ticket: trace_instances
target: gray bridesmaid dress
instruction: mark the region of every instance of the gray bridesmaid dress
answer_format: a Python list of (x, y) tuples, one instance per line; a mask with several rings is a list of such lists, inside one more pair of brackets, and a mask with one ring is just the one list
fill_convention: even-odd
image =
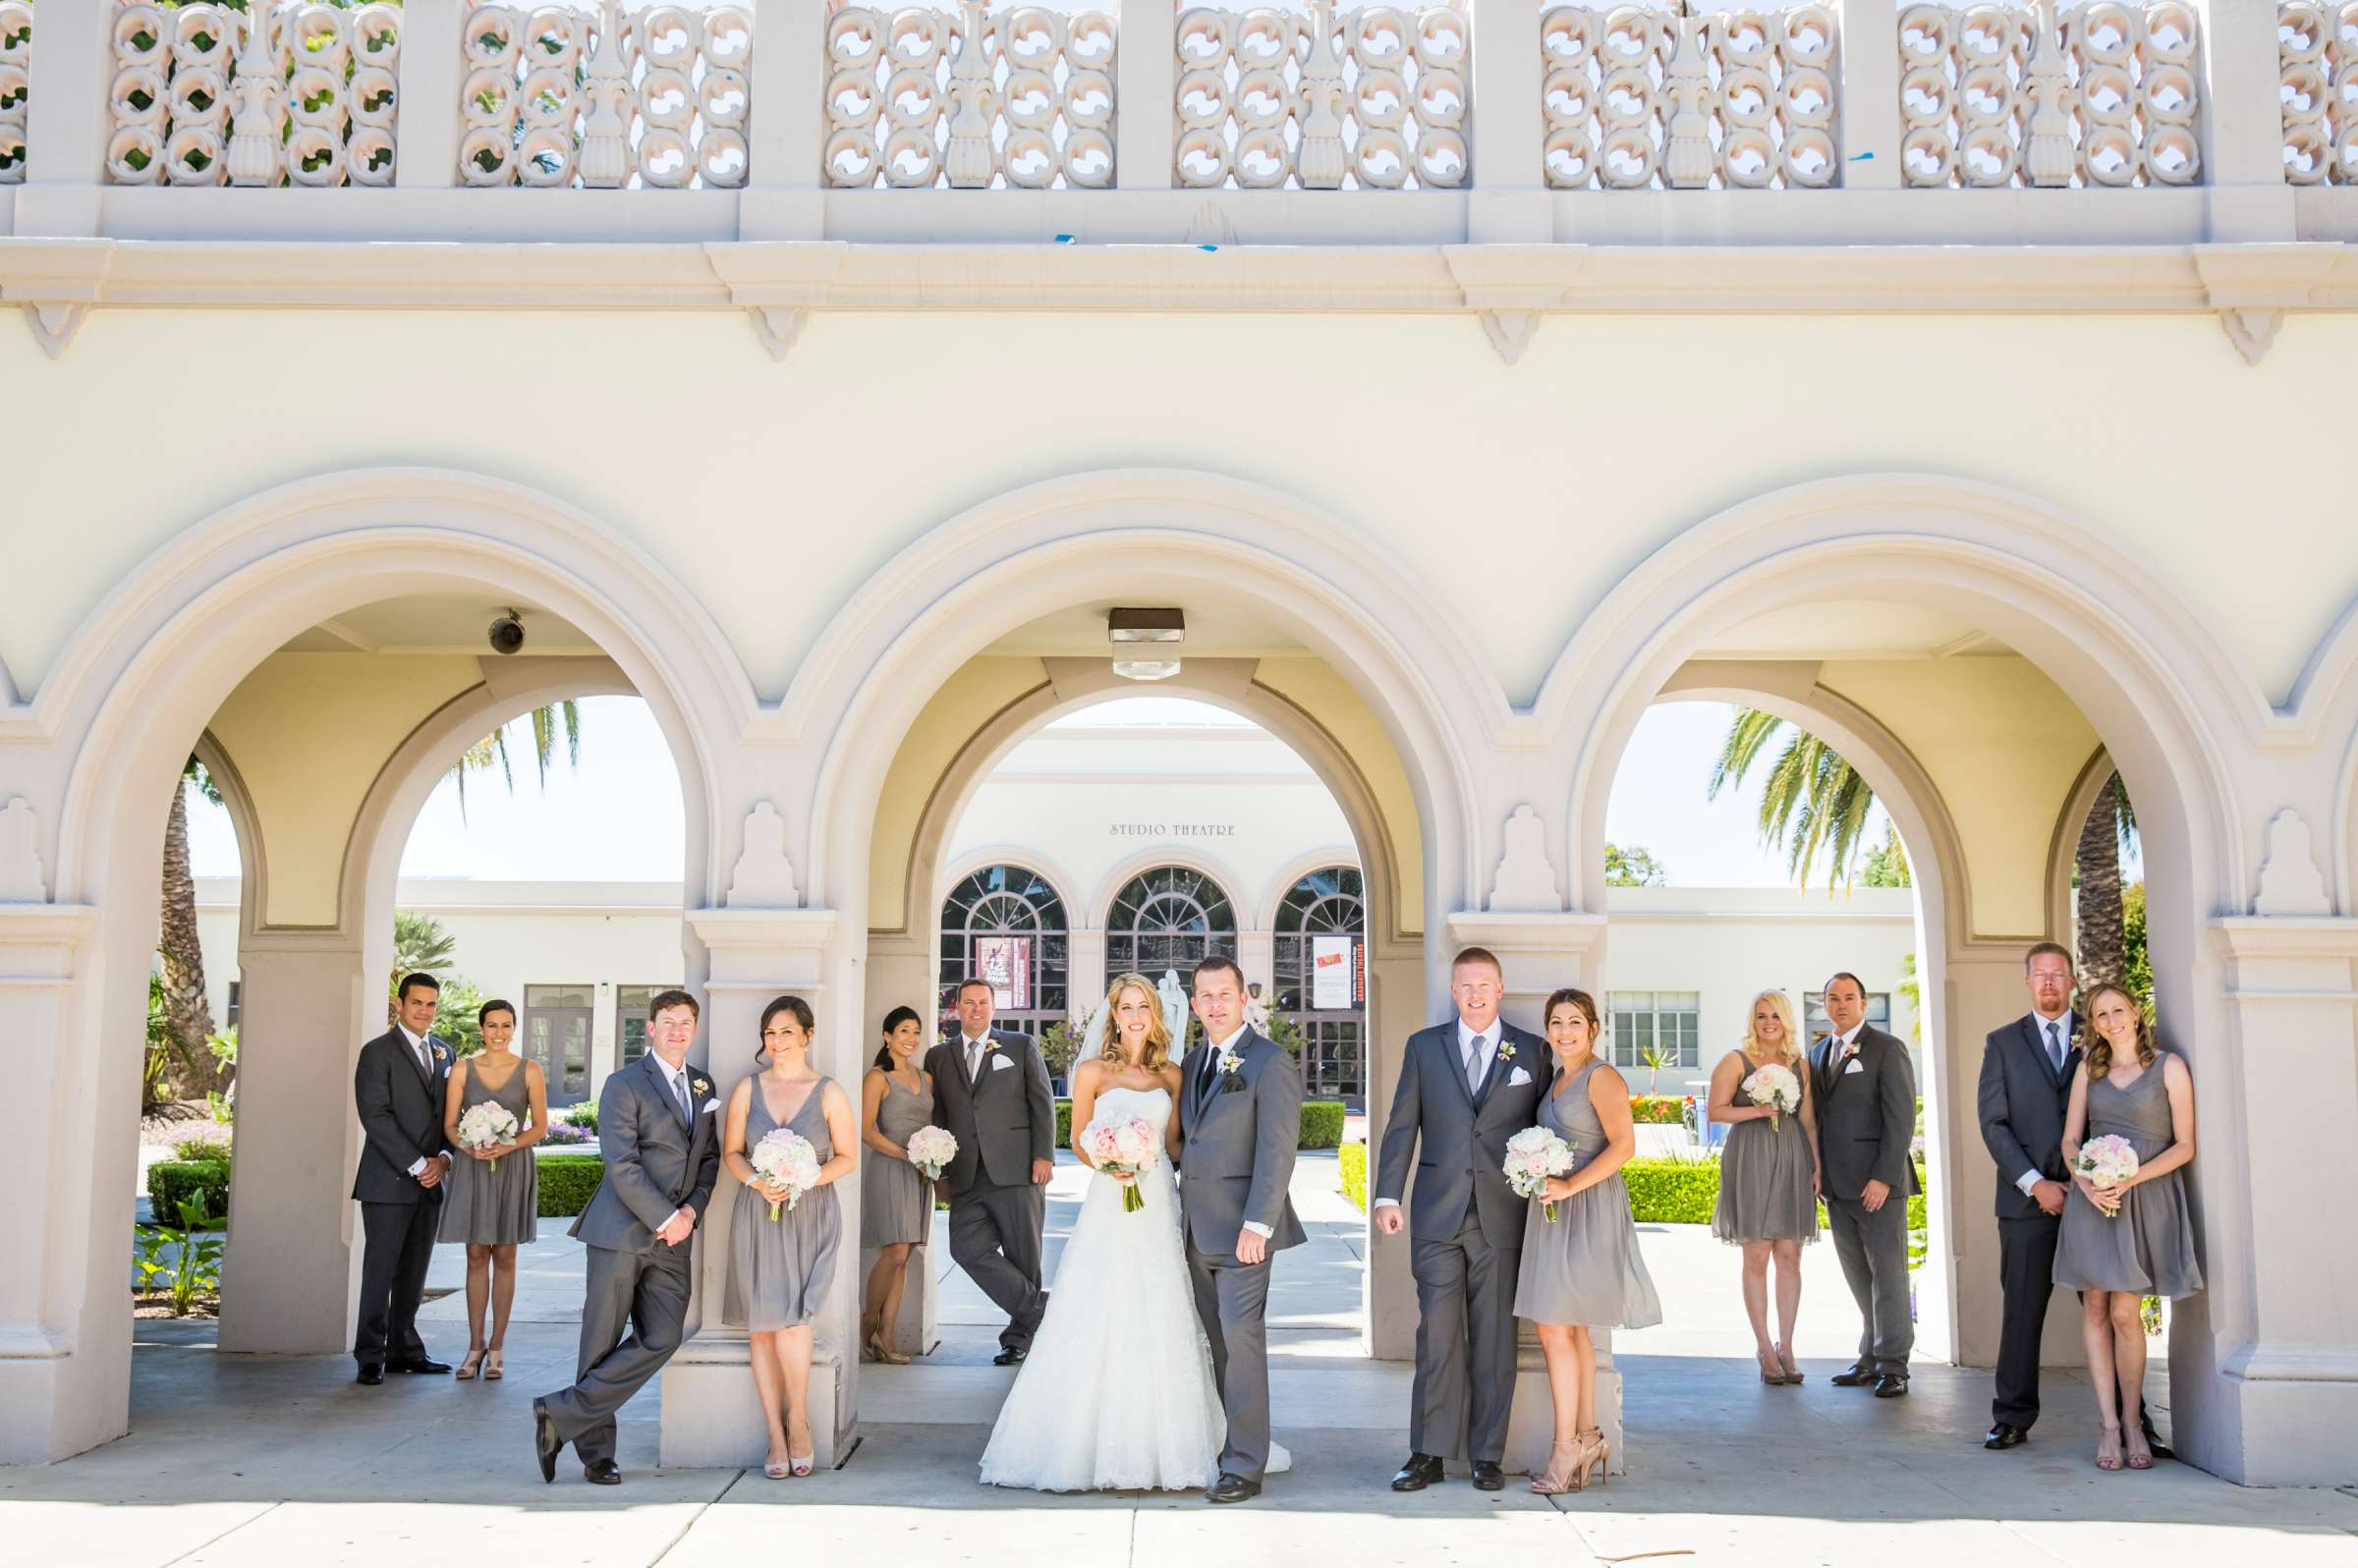
[[(462, 1150), (454, 1150), (437, 1235), (439, 1242), (490, 1246), (521, 1245), (536, 1240), (537, 1195), (536, 1166), (533, 1151), (530, 1148), (501, 1157), (495, 1167)], [(494, 1101), (515, 1115), (520, 1133), (530, 1122), (529, 1065), (521, 1060), (499, 1091), (488, 1090), (471, 1063), (462, 1095), (462, 1113), (484, 1101)]]
[[(2057, 1284), (2079, 1289), (2136, 1293), (2179, 1300), (2203, 1289), (2184, 1183), (2187, 1169), (2182, 1166), (2158, 1178), (2137, 1183), (2125, 1193), (2119, 1213), (2108, 1218), (2072, 1184), (2065, 1202), (2052, 1276)], [(2141, 1162), (2157, 1157), (2175, 1141), (2162, 1070), (2170, 1053), (2158, 1051), (2155, 1062), (2123, 1089), (2110, 1075), (2088, 1084), (2086, 1140), (2111, 1135), (2123, 1137), (2133, 1146)]]
[[(729, 1269), (723, 1304), (723, 1323), (752, 1332), (769, 1332), (811, 1323), (821, 1310), (832, 1281), (840, 1237), (840, 1206), (833, 1183), (804, 1194), (772, 1222), (767, 1202), (751, 1189), (738, 1193), (731, 1223)], [(783, 1125), (810, 1141), (821, 1165), (835, 1152), (822, 1109), (826, 1078), (813, 1083), (804, 1100)], [(754, 1082), (744, 1137), (748, 1151), (779, 1124), (771, 1116), (758, 1079)]]
[[(1741, 1121), (1730, 1126), (1721, 1154), (1719, 1186), (1712, 1222), (1713, 1236), (1732, 1244), (1777, 1240), (1813, 1243), (1818, 1237), (1818, 1202), (1813, 1185), (1816, 1158), (1798, 1113), (1787, 1113), (1772, 1123), (1768, 1117)], [(1745, 1052), (1737, 1051), (1744, 1080), (1759, 1067)], [(1807, 1083), (1807, 1063), (1792, 1067), (1797, 1080)]]
[[(1625, 1182), (1619, 1172), (1556, 1204), (1557, 1218), (1549, 1223), (1539, 1199), (1529, 1203), (1514, 1310), (1517, 1316), (1541, 1323), (1641, 1328), (1662, 1321), (1660, 1299), (1643, 1261)], [(1538, 1121), (1574, 1145), (1575, 1174), (1606, 1148), (1605, 1134), (1588, 1095), (1589, 1077), (1604, 1065), (1600, 1058), (1583, 1067), (1559, 1092), (1542, 1096)]]
[[(932, 1190), (921, 1171), (909, 1161), (889, 1158), (869, 1149), (862, 1161), (862, 1247), (872, 1248), (901, 1244), (926, 1245), (931, 1231)], [(886, 1073), (886, 1092), (877, 1109), (876, 1126), (882, 1137), (905, 1148), (916, 1131), (933, 1123), (934, 1099), (929, 1085), (914, 1092), (903, 1088)]]

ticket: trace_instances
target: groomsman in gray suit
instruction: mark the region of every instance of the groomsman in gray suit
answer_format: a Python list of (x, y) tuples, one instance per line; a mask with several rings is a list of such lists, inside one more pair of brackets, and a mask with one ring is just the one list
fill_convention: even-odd
[(1381, 1145), (1373, 1218), (1382, 1235), (1396, 1235), (1403, 1227), (1401, 1203), (1413, 1163), (1417, 1179), (1408, 1220), (1420, 1309), (1411, 1428), (1412, 1453), (1390, 1483), (1396, 1491), (1422, 1490), (1442, 1478), (1445, 1461), (1470, 1459), (1475, 1487), (1499, 1491), (1516, 1368), (1515, 1292), (1528, 1204), (1508, 1187), (1502, 1170), (1507, 1140), (1535, 1123), (1540, 1095), (1551, 1079), (1547, 1042), (1498, 1017), (1505, 990), (1500, 964), (1488, 949), (1468, 948), (1456, 955), (1450, 977), (1457, 1018), (1410, 1036)]
[(1811, 1047), (1822, 1159), (1823, 1197), (1837, 1257), (1864, 1319), (1857, 1363), (1829, 1380), (1839, 1386), (1871, 1385), (1879, 1398), (1903, 1397), (1908, 1391), (1908, 1362), (1914, 1335), (1907, 1272), (1908, 1235), (1906, 1198), (1920, 1190), (1912, 1156), (1916, 1087), (1907, 1047), (1895, 1037), (1867, 1024), (1865, 987), (1855, 975), (1840, 972), (1827, 981), (1822, 1001), (1832, 1031)]
[(600, 1185), (569, 1232), (587, 1246), (588, 1274), (577, 1380), (572, 1386), (533, 1401), (536, 1452), (544, 1482), (554, 1482), (557, 1454), (571, 1441), (591, 1484), (618, 1484), (615, 1413), (669, 1361), (682, 1342), (692, 1284), (692, 1234), (708, 1209), (719, 1164), (718, 1104), (709, 1082), (686, 1063), (701, 1009), (685, 990), (665, 990), (651, 998), (648, 1051), (639, 1062), (608, 1077), (599, 1096), (598, 1129), (604, 1171)]
[(453, 1052), (430, 1033), (438, 1010), (438, 984), (431, 976), (417, 972), (402, 978), (396, 1001), (397, 1026), (362, 1047), (355, 1071), (356, 1109), (365, 1135), (352, 1195), (361, 1204), (364, 1252), (361, 1297), (354, 1344), (358, 1383), (380, 1386), (386, 1373), (439, 1374), (451, 1368), (428, 1357), (415, 1325), (442, 1210), (442, 1182), (453, 1162), (444, 1134), (444, 1098)]
[(950, 1203), (950, 1251), (955, 1261), (1009, 1317), (993, 1365), (1008, 1366), (1024, 1362), (1047, 1303), (1041, 1277), (1044, 1190), (1052, 1172), (1056, 1123), (1045, 1061), (1029, 1036), (991, 1028), (995, 996), (987, 980), (968, 979), (955, 996), (960, 1036), (931, 1049), (926, 1063), (934, 1085), (938, 1118), (957, 1141), (957, 1151), (937, 1186)]
[(1199, 1318), (1206, 1332), (1227, 1424), (1218, 1476), (1205, 1497), (1214, 1504), (1249, 1500), (1261, 1491), (1271, 1442), (1264, 1313), (1273, 1254), (1306, 1240), (1288, 1195), (1300, 1138), (1302, 1092), (1299, 1073), (1288, 1053), (1249, 1026), (1243, 972), (1232, 959), (1214, 956), (1196, 967), (1191, 983), (1194, 1010), (1203, 1027), (1206, 1042), (1182, 1062), (1180, 1192), (1187, 1257)]

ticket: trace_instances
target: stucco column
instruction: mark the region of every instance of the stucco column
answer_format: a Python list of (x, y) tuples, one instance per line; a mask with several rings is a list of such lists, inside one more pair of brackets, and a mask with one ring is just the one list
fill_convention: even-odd
[(824, 236), (824, 196), (821, 178), (826, 6), (810, 0), (756, 0), (747, 185), (740, 195), (740, 240), (817, 240)]
[(1176, 54), (1176, 8), (1171, 0), (1116, 0), (1115, 186), (1122, 190), (1169, 190), (1174, 183)]
[(448, 189), (459, 185), (457, 160), (462, 120), (460, 96), (466, 77), (461, 52), (462, 21), (467, 0), (404, 0), (398, 72), (399, 120), (395, 184), (398, 189)]
[(86, 237), (99, 233), (102, 208), (101, 183), (109, 125), (109, 86), (112, 76), (111, 30), (117, 8), (99, 3), (39, 6), (28, 73), (26, 183), (16, 195), (14, 233), (19, 237)]
[(1898, 16), (1902, 0), (1840, 0), (1837, 28), (1836, 144), (1841, 163), (1840, 185), (1852, 190), (1897, 190), (1902, 186), (1901, 144), (1903, 129), (1899, 107)]
[(2164, 1042), (2187, 1051), (2195, 1081), (2198, 1150), (2194, 1164), (2206, 1292), (2172, 1309), (2170, 1350), (2174, 1446), (2197, 1465), (2240, 1484), (2263, 1485), (2348, 1485), (2358, 1479), (2358, 1317), (2351, 1313), (2347, 1216), (2358, 1196), (2358, 1162), (2350, 1154), (2345, 1131), (2358, 1121), (2358, 919), (2221, 918), (2211, 924), (2216, 948), (2227, 964), (2226, 1040), (2181, 1039), (2164, 1017)]
[[(881, 1043), (881, 1020), (898, 1005), (916, 1008), (924, 1021), (928, 1047), (936, 1027), (935, 938), (932, 931), (914, 927), (899, 932), (869, 932), (862, 1012), (865, 1030), (857, 1058), (841, 1081), (857, 1102), (860, 1079)], [(937, 1340), (937, 1278), (922, 1252), (912, 1258), (895, 1330), (894, 1342), (904, 1353), (923, 1354)], [(863, 1248), (859, 1260), (860, 1292), (877, 1258), (877, 1250)], [(863, 1148), (861, 1159), (875, 1157)]]
[(1237, 959), (1249, 985), (1259, 983), (1262, 987), (1260, 999), (1265, 1007), (1273, 1007), (1275, 1002), (1274, 970), (1274, 932), (1267, 930), (1241, 930), (1237, 937)]
[(1470, 182), (1467, 240), (1471, 243), (1545, 244), (1552, 239), (1551, 199), (1544, 188), (1541, 0), (1480, 0), (1472, 9), (1469, 135)]
[(325, 1355), (349, 1349), (361, 1249), (351, 1184), (360, 1141), (352, 1075), (360, 1044), (385, 1027), (379, 986), (366, 985), (360, 939), (340, 932), (264, 932), (244, 938), (238, 954), (243, 983), (234, 1161), (219, 1346), (224, 1351)]
[(2296, 237), (2295, 196), (2284, 176), (2280, 73), (2275, 6), (2239, 0), (2199, 0), (2205, 35), (2198, 53), (2202, 180), (2209, 194), (2209, 238), (2215, 243), (2292, 242)]
[[(1597, 990), (1606, 925), (1603, 916), (1580, 913), (1460, 913), (1447, 919), (1448, 941), (1452, 950), (1471, 945), (1487, 947), (1500, 958), (1508, 993), (1501, 1016), (1536, 1033), (1544, 1032), (1543, 1008), (1547, 994), (1566, 984)], [(1553, 1412), (1542, 1353), (1529, 1324), (1521, 1322), (1516, 1385), (1504, 1466), (1509, 1472), (1538, 1474), (1544, 1469), (1552, 1437)], [(1596, 1407), (1598, 1425), (1610, 1446), (1613, 1473), (1625, 1473), (1628, 1464), (1622, 1417), (1622, 1380), (1613, 1360), (1610, 1328), (1592, 1329), (1597, 1361)], [(1405, 1234), (1392, 1243), (1405, 1245)]]
[(72, 1021), (75, 1005), (91, 987), (75, 982), (78, 970), (86, 965), (94, 912), (87, 907), (0, 903), (0, 1037), (11, 1042), (12, 1098), (35, 1113), (21, 1118), (0, 1146), (0, 1188), (12, 1196), (0, 1212), (0, 1248), (12, 1263), (0, 1272), (0, 1464), (41, 1463), (65, 1457), (121, 1432), (129, 1361), (128, 1310), (118, 1309), (123, 1330), (98, 1342), (84, 1336), (84, 1297), (111, 1280), (117, 1291), (129, 1290), (129, 1171), (122, 1171), (125, 1250), (113, 1259), (88, 1258), (88, 1205), (107, 1196), (91, 1193), (89, 1160), (58, 1106), (90, 1097), (90, 1085), (75, 1079)]
[[(813, 1064), (843, 1087), (856, 1103), (861, 1067), (869, 1053), (857, 974), (859, 954), (836, 952), (837, 917), (832, 910), (702, 909), (685, 916), (710, 959), (702, 1025), (691, 1066), (710, 1078), (724, 1119), (728, 1096), (755, 1069), (762, 1008), (779, 993), (798, 994), (812, 1005), (817, 1022)], [(766, 1453), (765, 1423), (754, 1382), (746, 1334), (719, 1323), (728, 1266), (725, 1239), (742, 1189), (723, 1168), (709, 1213), (699, 1223), (688, 1338), (662, 1373), (661, 1463), (664, 1467), (758, 1466)], [(817, 1465), (824, 1470), (848, 1450), (855, 1432), (856, 1337), (860, 1281), (856, 1268), (860, 1186), (856, 1174), (835, 1185), (846, 1241), (826, 1308), (817, 1322), (809, 1394)]]
[(1069, 1009), (1086, 1013), (1094, 1010), (1101, 1001), (1111, 978), (1107, 973), (1107, 936), (1102, 929), (1070, 931), (1068, 940), (1067, 996)]

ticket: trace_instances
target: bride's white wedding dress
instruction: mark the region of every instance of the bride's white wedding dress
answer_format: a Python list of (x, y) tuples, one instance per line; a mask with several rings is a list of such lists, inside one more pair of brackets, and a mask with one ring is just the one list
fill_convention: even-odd
[[(1175, 1175), (1160, 1154), (1137, 1179), (1145, 1206), (1125, 1211), (1120, 1182), (1093, 1174), (1031, 1350), (999, 1414), (980, 1466), (983, 1484), (1056, 1491), (1200, 1488), (1213, 1482), (1226, 1426), (1184, 1258)], [(1096, 1097), (1096, 1113), (1136, 1115), (1157, 1128), (1166, 1126), (1171, 1104), (1167, 1091), (1114, 1088)], [(1285, 1470), (1291, 1460), (1273, 1444), (1268, 1470)]]

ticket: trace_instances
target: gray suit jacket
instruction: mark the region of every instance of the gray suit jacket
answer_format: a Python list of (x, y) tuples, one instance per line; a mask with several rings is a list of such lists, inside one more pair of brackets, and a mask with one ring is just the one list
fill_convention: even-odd
[(1890, 1035), (1866, 1024), (1857, 1038), (1857, 1071), (1827, 1072), (1830, 1034), (1814, 1040), (1810, 1052), (1822, 1160), (1822, 1178), (1826, 1196), (1856, 1201), (1868, 1180), (1881, 1180), (1896, 1196), (1921, 1192), (1910, 1150), (1914, 1129), (1916, 1086), (1906, 1045)]
[[(1456, 1237), (1471, 1206), (1491, 1247), (1520, 1251), (1529, 1204), (1508, 1186), (1502, 1170), (1508, 1139), (1535, 1124), (1540, 1099), (1553, 1078), (1550, 1053), (1545, 1040), (1501, 1019), (1502, 1036), (1479, 1096), (1469, 1089), (1457, 1041), (1458, 1021), (1454, 1019), (1414, 1034), (1408, 1041), (1381, 1145), (1375, 1199), (1401, 1202), (1414, 1162), (1417, 1185), (1408, 1211), (1410, 1234), (1416, 1240), (1448, 1241)], [(1523, 1069), (1529, 1082), (1513, 1084), (1514, 1070)]]
[(1300, 1141), (1302, 1092), (1299, 1072), (1285, 1050), (1248, 1027), (1235, 1047), (1241, 1063), (1235, 1073), (1221, 1074), (1208, 1095), (1198, 1092), (1207, 1044), (1182, 1058), (1180, 1187), (1183, 1220), (1197, 1252), (1212, 1258), (1233, 1256), (1245, 1220), (1269, 1227), (1268, 1247), (1271, 1252), (1299, 1245), (1307, 1239), (1290, 1201), (1289, 1188)]
[[(993, 1029), (980, 1077), (968, 1079), (961, 1036), (932, 1048), (925, 1063), (933, 1080), (937, 1120), (957, 1140), (958, 1151), (942, 1174), (953, 1195), (966, 1193), (980, 1181), (995, 1186), (1031, 1185), (1033, 1161), (1053, 1159), (1056, 1145), (1054, 1104), (1044, 1061), (1030, 1036)], [(1001, 1069), (992, 1064), (1002, 1057), (1012, 1065)]]
[(2060, 1146), (2073, 1074), (2082, 1056), (2075, 1043), (2083, 1022), (2074, 1014), (2065, 1023), (2066, 1057), (2058, 1074), (2027, 1015), (1988, 1035), (1978, 1086), (1977, 1106), (1983, 1139), (1996, 1165), (1995, 1212), (1999, 1218), (2028, 1218), (2043, 1211), (2015, 1185), (2024, 1171), (2036, 1169), (2044, 1178), (2060, 1182), (2067, 1178)]
[(450, 1151), (444, 1133), (445, 1093), (454, 1054), (447, 1041), (428, 1036), (433, 1061), (431, 1073), (421, 1072), (398, 1026), (362, 1046), (355, 1070), (356, 1110), (365, 1135), (351, 1197), (364, 1202), (409, 1204), (440, 1201), (440, 1191), (423, 1189), (407, 1171), (415, 1161)]
[(693, 1206), (700, 1227), (708, 1214), (719, 1164), (721, 1128), (708, 1079), (691, 1063), (687, 1072), (694, 1110), (685, 1120), (651, 1050), (637, 1063), (608, 1077), (599, 1095), (598, 1128), (604, 1170), (600, 1185), (568, 1233), (589, 1246), (641, 1255), (658, 1246), (653, 1234), (679, 1206)]

